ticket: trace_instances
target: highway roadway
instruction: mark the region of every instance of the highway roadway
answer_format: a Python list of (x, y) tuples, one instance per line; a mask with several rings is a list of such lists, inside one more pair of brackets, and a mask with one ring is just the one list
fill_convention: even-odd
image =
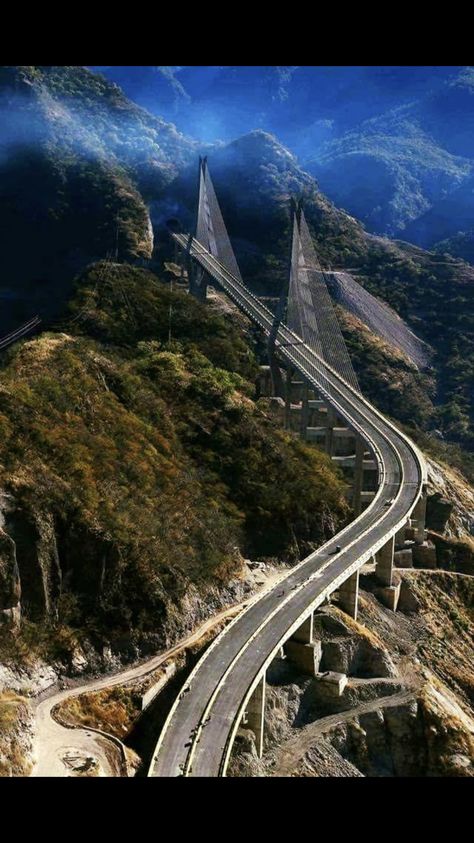
[(39, 327), (41, 320), (39, 316), (35, 316), (30, 320), (23, 324), (13, 331), (6, 335), (0, 338), (0, 350), (3, 350), (18, 341), (18, 340), (31, 333)]
[[(324, 396), (351, 428), (360, 433), (375, 455), (379, 471), (379, 488), (370, 506), (340, 533), (297, 565), (281, 582), (256, 599), (218, 636), (191, 673), (173, 706), (158, 741), (149, 771), (149, 776), (166, 777), (184, 776), (199, 777), (225, 776), (234, 738), (249, 698), (282, 644), (321, 603), (395, 534), (406, 522), (420, 496), (426, 477), (425, 463), (417, 447), (375, 408), (349, 385), (295, 334), (282, 324), (277, 335), (278, 353)], [(269, 335), (274, 316), (255, 296), (197, 241), (193, 239), (190, 254), (224, 290), (242, 311)], [(180, 246), (186, 251), (189, 239), (184, 235), (173, 235)], [(324, 390), (328, 383), (331, 395)]]

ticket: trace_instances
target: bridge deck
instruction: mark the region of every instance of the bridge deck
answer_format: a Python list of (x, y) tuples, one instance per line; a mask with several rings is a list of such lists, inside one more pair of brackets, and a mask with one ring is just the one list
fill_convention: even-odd
[[(312, 611), (405, 524), (421, 493), (426, 471), (423, 458), (414, 445), (359, 394), (326, 365), (322, 359), (282, 323), (278, 332), (279, 354), (296, 368), (307, 382), (324, 393), (324, 384), (329, 383), (331, 392), (327, 399), (353, 429), (359, 432), (375, 453), (379, 467), (380, 485), (373, 502), (363, 513), (335, 537), (300, 563), (278, 584), (251, 603), (216, 639), (191, 674), (173, 707), (158, 742), (149, 772), (150, 776), (224, 776), (235, 733), (248, 698), (281, 645)], [(215, 258), (194, 239), (189, 252), (241, 309), (269, 335), (274, 315)], [(173, 235), (183, 249), (187, 248), (188, 238), (184, 235)], [(335, 553), (336, 545), (341, 545), (343, 551)]]

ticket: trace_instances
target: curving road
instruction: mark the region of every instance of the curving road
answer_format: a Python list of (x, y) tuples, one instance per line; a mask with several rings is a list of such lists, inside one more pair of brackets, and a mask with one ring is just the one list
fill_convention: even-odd
[(27, 322), (23, 324), (13, 331), (6, 335), (0, 338), (0, 350), (3, 350), (18, 341), (18, 340), (31, 333), (38, 328), (41, 323), (41, 318), (37, 315)]
[[(281, 582), (253, 601), (215, 640), (188, 678), (168, 717), (157, 744), (149, 772), (149, 776), (170, 777), (178, 776), (213, 777), (225, 775), (233, 741), (248, 699), (281, 646), (319, 604), (403, 527), (421, 494), (426, 477), (425, 461), (416, 446), (375, 408), (349, 385), (295, 334), (282, 324), (277, 335), (279, 354), (319, 391), (356, 432), (362, 435), (377, 458), (380, 484), (377, 494), (370, 506), (339, 534), (296, 566)], [(194, 239), (189, 252), (249, 318), (269, 334), (273, 323), (273, 314), (237, 279)], [(188, 243), (186, 235), (173, 235), (179, 245), (185, 250)], [(326, 382), (330, 385), (331, 396), (324, 390)], [(342, 545), (342, 552), (335, 553), (336, 545)]]

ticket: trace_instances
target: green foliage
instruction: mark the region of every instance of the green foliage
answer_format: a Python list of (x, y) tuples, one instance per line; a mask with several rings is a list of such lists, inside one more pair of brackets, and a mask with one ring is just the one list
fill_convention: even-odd
[[(55, 594), (55, 613), (41, 629), (36, 646), (62, 658), (85, 633), (101, 641), (103, 634), (169, 632), (191, 586), (203, 592), (212, 585), (222, 587), (241, 569), (237, 547), (244, 553), (292, 559), (327, 536), (346, 515), (342, 483), (326, 456), (298, 442), (277, 428), (249, 397), (254, 389), (244, 377), (255, 374), (254, 356), (228, 320), (211, 313), (182, 293), (173, 293), (144, 270), (115, 266), (105, 282), (97, 266), (83, 279), (71, 308), (81, 319), (70, 322), (70, 333), (48, 333), (14, 348), (0, 374), (0, 407), (2, 487), (14, 497), (17, 509), (16, 534), (32, 522), (41, 537), (46, 535), (44, 523), (54, 525), (54, 539), (48, 538), (48, 554), (57, 551), (64, 577), (62, 590)], [(175, 315), (176, 340), (167, 343), (169, 302)], [(20, 575), (28, 563), (19, 551)], [(33, 599), (27, 587), (23, 599)]]
[(76, 329), (103, 342), (132, 349), (141, 341), (152, 340), (168, 346), (171, 338), (173, 348), (178, 351), (181, 344), (192, 344), (217, 365), (252, 379), (256, 374), (257, 368), (254, 356), (242, 337), (242, 333), (231, 321), (213, 312), (182, 291), (175, 291), (163, 284), (149, 271), (116, 264), (109, 265), (104, 262), (92, 266), (78, 279), (76, 294), (70, 306), (70, 313), (74, 319), (78, 316)]

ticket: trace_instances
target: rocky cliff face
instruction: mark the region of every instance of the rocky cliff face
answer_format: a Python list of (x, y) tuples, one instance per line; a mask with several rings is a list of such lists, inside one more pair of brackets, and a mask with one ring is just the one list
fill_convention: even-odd
[[(397, 614), (384, 609), (373, 594), (361, 591), (359, 623), (355, 623), (332, 605), (316, 614), (315, 637), (323, 642), (321, 669), (344, 672), (349, 680), (341, 696), (323, 696), (320, 680), (302, 676), (288, 660), (275, 660), (268, 674), (265, 751), (262, 761), (256, 757), (253, 732), (242, 730), (235, 745), (231, 775), (318, 777), (323, 776), (371, 776), (379, 777), (432, 776), (474, 776), (474, 728), (472, 654), (472, 578), (454, 574), (414, 571), (403, 573), (404, 594)], [(416, 605), (407, 598), (416, 597)]]

